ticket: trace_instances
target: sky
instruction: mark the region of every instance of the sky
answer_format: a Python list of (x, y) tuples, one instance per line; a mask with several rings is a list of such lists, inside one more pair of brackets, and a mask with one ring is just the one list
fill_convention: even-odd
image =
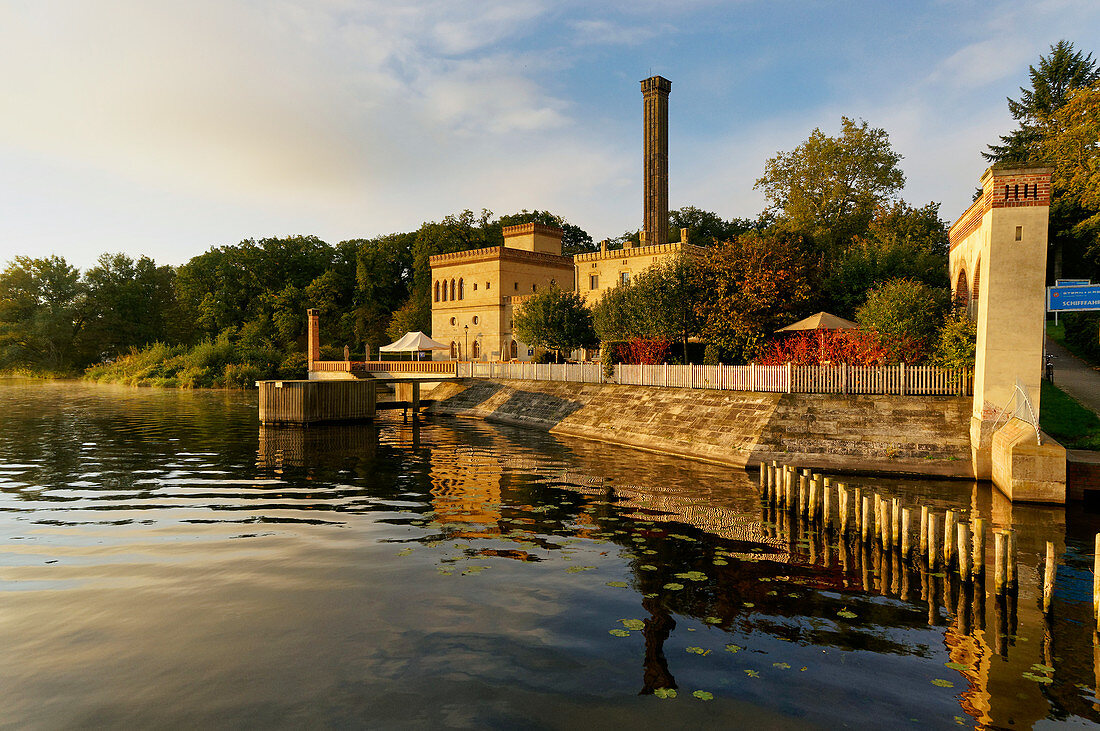
[(907, 178), (902, 197), (913, 205), (941, 202), (941, 217), (951, 222), (965, 210), (986, 164), (979, 152), (1014, 126), (1004, 99), (1028, 83), (1028, 67), (1061, 38), (1088, 52), (1100, 53), (1100, 3), (1095, 0), (872, 1), (778, 0), (592, 2), (577, 0), (69, 0), (0, 0), (0, 267), (17, 255), (58, 255), (85, 269), (106, 251), (177, 265), (210, 248), (261, 237), (314, 234), (331, 243), (400, 231), (467, 209), (505, 214), (525, 208), (553, 211), (599, 240), (641, 227), (641, 79), (658, 73), (673, 82), (669, 102), (670, 208), (692, 205), (730, 217), (756, 217), (766, 202), (754, 185), (769, 157), (794, 148), (816, 128), (837, 135), (842, 114), (887, 130)]

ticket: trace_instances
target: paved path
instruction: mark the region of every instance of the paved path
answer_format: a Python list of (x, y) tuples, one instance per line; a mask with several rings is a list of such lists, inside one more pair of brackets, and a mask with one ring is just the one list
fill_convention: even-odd
[(1096, 413), (1100, 415), (1100, 373), (1048, 337), (1046, 341), (1047, 352), (1055, 356), (1053, 361), (1054, 371), (1053, 381), (1058, 387)]

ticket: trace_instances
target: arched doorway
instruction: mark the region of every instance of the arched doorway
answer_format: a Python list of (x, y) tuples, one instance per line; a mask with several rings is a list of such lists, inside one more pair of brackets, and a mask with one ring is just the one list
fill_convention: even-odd
[(958, 309), (962, 309), (968, 307), (970, 298), (970, 294), (965, 269), (961, 268), (958, 274), (954, 293), (953, 302), (954, 306)]
[(472, 355), (473, 359), (478, 359), (481, 354), (481, 350), (479, 341), (475, 340), (472, 347)]
[(509, 347), (509, 359), (518, 359), (518, 343), (514, 340), (512, 340)]

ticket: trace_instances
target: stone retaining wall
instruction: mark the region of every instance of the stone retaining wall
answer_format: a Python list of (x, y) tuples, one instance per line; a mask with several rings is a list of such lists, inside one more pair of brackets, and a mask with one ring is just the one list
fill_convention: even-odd
[(431, 393), (433, 413), (468, 416), (664, 453), (738, 466), (754, 465), (773, 459), (832, 471), (905, 473), (953, 477), (971, 477), (969, 426), (970, 398), (784, 394), (703, 390), (537, 381), (458, 379), (440, 384)]

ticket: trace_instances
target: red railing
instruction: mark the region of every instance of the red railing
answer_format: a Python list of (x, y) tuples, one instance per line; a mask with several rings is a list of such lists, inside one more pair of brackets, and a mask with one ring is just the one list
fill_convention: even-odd
[(312, 365), (312, 371), (329, 372), (380, 372), (403, 373), (422, 373), (446, 375), (454, 375), (456, 371), (455, 362), (449, 361), (314, 361)]

